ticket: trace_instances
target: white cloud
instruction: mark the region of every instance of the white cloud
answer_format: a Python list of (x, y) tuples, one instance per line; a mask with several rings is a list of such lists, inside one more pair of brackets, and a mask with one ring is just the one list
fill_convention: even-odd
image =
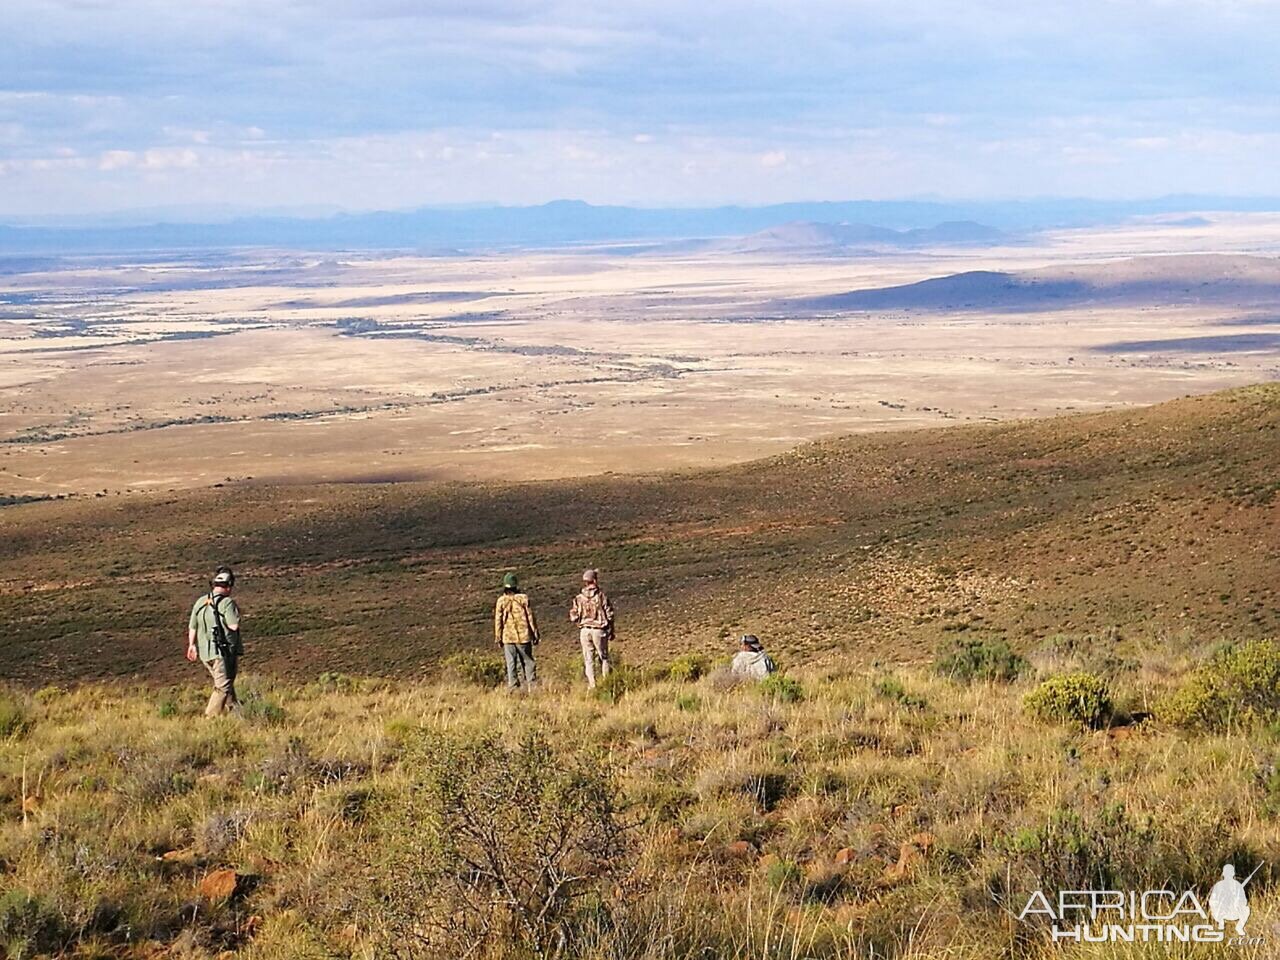
[(136, 164), (138, 157), (137, 152), (126, 150), (109, 150), (104, 152), (99, 156), (98, 169), (104, 171), (112, 171), (130, 167)]
[(759, 161), (761, 166), (767, 169), (782, 167), (787, 163), (787, 153), (783, 150), (773, 150), (765, 153), (761, 156)]

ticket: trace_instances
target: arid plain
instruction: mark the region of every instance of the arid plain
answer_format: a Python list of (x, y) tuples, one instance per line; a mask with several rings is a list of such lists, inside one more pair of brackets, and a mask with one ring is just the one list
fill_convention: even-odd
[(0, 266), (0, 496), (111, 495), (234, 483), (548, 478), (714, 465), (747, 460), (827, 435), (1026, 417), (1138, 404), (1280, 378), (1280, 216), (1213, 214), (1105, 228), (1049, 232), (981, 245), (850, 252), (806, 247), (784, 232), (757, 240), (446, 255), (306, 255), (277, 251), (52, 260), (11, 258)]

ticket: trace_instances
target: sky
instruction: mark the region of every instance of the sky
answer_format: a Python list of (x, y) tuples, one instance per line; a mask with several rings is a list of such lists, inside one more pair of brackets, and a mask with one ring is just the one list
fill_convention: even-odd
[(596, 0), (0, 0), (0, 216), (64, 215), (174, 205), (368, 210), (462, 203), (536, 204), (561, 197), (652, 207), (826, 199), (1087, 197), (1138, 198), (1177, 193), (1280, 196), (1280, 0)]

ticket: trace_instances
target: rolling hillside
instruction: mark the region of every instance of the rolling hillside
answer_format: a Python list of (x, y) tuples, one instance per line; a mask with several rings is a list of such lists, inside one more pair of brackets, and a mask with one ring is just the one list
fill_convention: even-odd
[(1272, 306), (1280, 302), (1280, 261), (1263, 257), (1196, 254), (1152, 257), (1015, 272), (978, 270), (937, 277), (903, 285), (866, 289), (786, 301), (788, 308), (816, 311), (910, 309), (933, 310), (1057, 310), (1085, 304), (1156, 304), (1201, 303)]
[(1280, 496), (1280, 385), (1271, 384), (1124, 412), (830, 440), (737, 468), (695, 473), (501, 486), (421, 484), (219, 488), (192, 494), (29, 503), (0, 508), (0, 674), (29, 685), (137, 675), (160, 682), (192, 675), (181, 656), (185, 611), (212, 567), (229, 561), (239, 570), (251, 669), (302, 678), (325, 671), (416, 676), (448, 652), (487, 644), (492, 597), (503, 570), (518, 569), (547, 627), (544, 649), (570, 651), (574, 642), (562, 615), (582, 566), (599, 566), (620, 608), (619, 648), (632, 661), (656, 660), (687, 650), (716, 653), (740, 632), (755, 632), (793, 661), (921, 662), (951, 636), (1002, 637), (1015, 647), (1093, 637), (1122, 645), (1201, 644), (1280, 632)]

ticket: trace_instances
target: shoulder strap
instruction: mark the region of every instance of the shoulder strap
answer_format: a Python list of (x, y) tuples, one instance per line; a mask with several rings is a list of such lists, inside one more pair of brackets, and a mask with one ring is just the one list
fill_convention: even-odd
[(207, 605), (211, 607), (216, 625), (225, 630), (219, 609), (219, 601), (225, 597), (210, 593), (207, 598)]

